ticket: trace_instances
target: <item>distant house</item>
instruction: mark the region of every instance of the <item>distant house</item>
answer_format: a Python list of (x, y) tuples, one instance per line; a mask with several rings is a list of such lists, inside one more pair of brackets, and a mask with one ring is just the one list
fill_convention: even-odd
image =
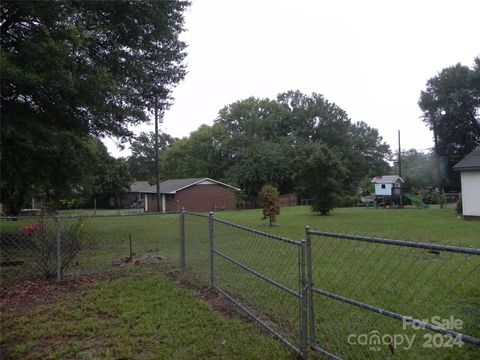
[(402, 185), (404, 181), (400, 176), (396, 175), (389, 175), (385, 176), (373, 177), (372, 182), (375, 186), (375, 196), (388, 196), (401, 195)]
[[(172, 212), (179, 211), (183, 206), (187, 211), (198, 212), (203, 212), (219, 210), (236, 209), (235, 191), (240, 190), (232, 186), (209, 178), (195, 178), (193, 179), (171, 179), (160, 183), (160, 206), (162, 212)], [(156, 189), (156, 185), (151, 185), (145, 181), (140, 181), (132, 184), (129, 192), (124, 199), (127, 206), (141, 208), (148, 212), (157, 212)]]
[(464, 219), (480, 219), (480, 146), (467, 155), (452, 168), (456, 171), (460, 171), (461, 175), (462, 206)]

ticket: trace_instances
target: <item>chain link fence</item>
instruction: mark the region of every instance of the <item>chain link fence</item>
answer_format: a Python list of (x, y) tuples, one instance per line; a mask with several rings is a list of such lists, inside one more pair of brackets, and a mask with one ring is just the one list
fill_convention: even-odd
[(79, 275), (104, 273), (120, 267), (137, 264), (178, 263), (183, 267), (198, 274), (253, 320), (303, 358), (316, 354), (334, 359), (436, 358), (441, 359), (479, 359), (480, 352), (480, 250), (449, 245), (382, 239), (317, 231), (306, 229), (305, 240), (297, 241), (248, 228), (210, 216), (182, 212), (178, 214), (107, 216), (8, 217), (0, 219), (0, 259), (2, 283), (35, 277), (61, 279)]
[(309, 293), (310, 341), (316, 351), (331, 358), (360, 359), (384, 359), (389, 356), (446, 359), (458, 358), (475, 359), (480, 356), (480, 327), (478, 323), (480, 312), (480, 250), (439, 244), (384, 239), (314, 231), (306, 228), (307, 256), (307, 275), (311, 289)]
[(199, 272), (217, 290), (228, 299), (241, 311), (299, 355), (306, 356), (306, 318), (307, 314), (304, 272), (304, 242), (295, 241), (248, 228), (209, 216), (182, 212), (180, 223), (184, 225), (185, 231), (184, 257), (187, 268)]
[(124, 215), (36, 217), (4, 217), (0, 219), (0, 261), (2, 282), (15, 281), (36, 278), (60, 279), (83, 274), (103, 273), (118, 267), (135, 264), (169, 262), (173, 264), (178, 262), (178, 214), (160, 214), (144, 215)]
[(183, 265), (198, 272), (242, 311), (303, 358), (316, 353), (331, 359), (375, 359), (398, 358), (479, 359), (480, 353), (480, 249), (395, 240), (391, 240), (306, 230), (305, 241), (296, 241), (269, 234), (204, 215), (181, 213), (180, 231), (183, 235)]
[(62, 263), (61, 255), (58, 251), (59, 247), (58, 238), (58, 222), (53, 218), (19, 218), (11, 217), (2, 219), (0, 224), (1, 228), (0, 235), (0, 262), (2, 277), (2, 282), (9, 279), (20, 278), (29, 278), (36, 275), (43, 274), (44, 277), (51, 278), (56, 276), (61, 273)]

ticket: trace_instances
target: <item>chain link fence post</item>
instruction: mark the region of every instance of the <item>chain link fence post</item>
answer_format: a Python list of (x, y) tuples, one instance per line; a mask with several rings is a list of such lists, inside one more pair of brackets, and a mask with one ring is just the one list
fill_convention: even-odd
[(209, 235), (210, 257), (210, 284), (213, 288), (215, 285), (215, 277), (214, 256), (214, 221), (213, 212), (210, 212), (209, 215), (208, 221)]
[(310, 346), (313, 348), (316, 342), (315, 337), (315, 317), (314, 312), (313, 291), (312, 268), (312, 257), (311, 242), (310, 227), (306, 225), (305, 230), (305, 237), (306, 259), (306, 269), (307, 273), (306, 277), (307, 281), (308, 312), (309, 332), (309, 338)]
[(307, 291), (306, 268), (306, 264), (305, 260), (306, 250), (305, 241), (302, 240), (300, 250), (299, 272), (300, 300), (299, 298), (300, 304), (300, 353), (302, 359), (307, 359), (307, 340), (308, 335), (307, 314)]
[(180, 265), (182, 269), (185, 269), (186, 264), (185, 255), (185, 209), (182, 207), (180, 211), (180, 227), (179, 231), (180, 243)]
[(57, 275), (57, 282), (60, 282), (62, 274), (61, 273), (61, 236), (60, 225), (58, 216), (55, 217), (56, 238), (56, 249)]

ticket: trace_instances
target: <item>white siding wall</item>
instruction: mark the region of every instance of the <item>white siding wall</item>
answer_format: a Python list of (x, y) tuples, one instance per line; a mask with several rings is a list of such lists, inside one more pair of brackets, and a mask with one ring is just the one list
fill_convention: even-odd
[(375, 184), (375, 195), (377, 195), (384, 196), (382, 195), (388, 196), (392, 195), (392, 184), (384, 184), (383, 185), (385, 185), (385, 189), (382, 189), (382, 185), (383, 184)]
[(480, 171), (472, 171), (468, 172), (461, 172), (462, 201), (463, 209), (463, 215), (470, 216), (480, 216)]

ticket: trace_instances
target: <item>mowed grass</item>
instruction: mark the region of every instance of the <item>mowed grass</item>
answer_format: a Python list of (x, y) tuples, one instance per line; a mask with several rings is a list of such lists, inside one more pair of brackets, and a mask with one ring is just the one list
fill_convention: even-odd
[[(62, 250), (68, 249), (69, 237), (65, 234), (70, 226), (77, 222), (82, 222), (78, 236), (81, 236), (82, 242), (81, 248), (71, 267), (63, 274), (69, 277), (91, 273), (107, 273), (118, 269), (111, 264), (130, 256), (130, 244), (134, 255), (143, 255), (160, 256), (163, 262), (178, 264), (179, 258), (179, 226), (178, 215), (147, 215), (143, 216), (118, 216), (71, 218), (59, 219), (58, 224), (60, 228)], [(38, 243), (42, 241), (42, 234), (37, 236), (18, 236), (20, 230), (26, 226), (39, 221), (39, 219), (26, 219), (17, 221), (2, 221), (0, 225), (3, 238), (15, 239), (15, 242), (10, 242), (2, 247), (2, 260), (18, 260), (22, 261), (22, 266), (10, 266), (2, 268), (2, 281), (8, 281), (12, 278), (29, 278), (42, 275), (38, 265), (39, 248)], [(47, 236), (55, 238), (56, 225), (54, 219), (48, 218), (42, 221), (46, 224)], [(56, 243), (54, 239), (51, 257), (53, 262), (56, 258)]]
[[(480, 267), (480, 257), (358, 242), (312, 236), (313, 283), (320, 289), (405, 315), (429, 321), (434, 315), (446, 320), (451, 316), (464, 322), (458, 332), (480, 337)], [(469, 222), (458, 219), (453, 209), (405, 209), (401, 210), (353, 208), (337, 209), (332, 216), (319, 216), (311, 213), (308, 207), (283, 208), (276, 226), (270, 228), (262, 221), (260, 210), (214, 214), (219, 218), (300, 241), (305, 237), (304, 228), (306, 224), (315, 230), (462, 246), (478, 248), (480, 244), (480, 222)], [(395, 354), (397, 358), (447, 359), (454, 358), (476, 359), (480, 354), (480, 349), (469, 345), (426, 348), (426, 332), (402, 328), (401, 322), (314, 294), (317, 342), (325, 349), (344, 358), (365, 358), (382, 359), (391, 355), (386, 345), (374, 350), (367, 346), (352, 346), (347, 343), (348, 335), (370, 334), (375, 331), (385, 335), (415, 335), (416, 339), (411, 349), (399, 343)], [(217, 248), (225, 254), (298, 292), (298, 268), (299, 256), (295, 246), (289, 246), (282, 242), (234, 231), (224, 224), (217, 224), (215, 242)], [(287, 319), (292, 332), (290, 339), (297, 343), (299, 327), (294, 298), (269, 285), (264, 284), (219, 257), (216, 260), (218, 272), (216, 276), (219, 284), (254, 308), (259, 308), (281, 324)], [(441, 338), (437, 344), (446, 344), (446, 338)]]
[(330, 216), (320, 216), (311, 212), (308, 206), (296, 206), (298, 207), (282, 208), (275, 227), (268, 227), (268, 220), (262, 221), (261, 210), (254, 210), (230, 212), (221, 212), (215, 213), (216, 217), (224, 219), (253, 228), (299, 240), (305, 238), (304, 227), (309, 225), (312, 230), (317, 230), (405, 240), (431, 242), (461, 246), (480, 247), (480, 221), (466, 221), (459, 219), (454, 209), (440, 209), (435, 206), (430, 209), (418, 209), (414, 208), (396, 209), (350, 208), (336, 208)]
[(25, 314), (10, 311), (3, 315), (1, 341), (1, 359), (268, 359), (283, 359), (292, 358), (292, 354), (276, 341), (258, 330), (254, 325), (238, 319), (229, 319), (218, 313), (212, 311), (205, 303), (194, 297), (190, 291), (179, 287), (174, 283), (164, 277), (144, 274), (143, 276), (120, 278), (98, 284), (81, 294), (72, 294), (55, 304), (37, 307)]
[[(381, 245), (373, 245), (328, 238), (313, 238), (313, 266), (314, 284), (322, 289), (407, 315), (424, 318), (453, 316), (462, 320), (464, 324), (460, 332), (480, 337), (480, 285), (479, 259), (460, 255), (429, 252)], [(464, 221), (458, 218), (453, 209), (392, 209), (350, 208), (336, 209), (331, 216), (319, 216), (311, 213), (309, 207), (282, 208), (276, 227), (269, 227), (266, 221), (261, 220), (261, 210), (218, 212), (214, 217), (299, 241), (305, 237), (304, 228), (307, 224), (314, 230), (319, 230), (480, 248), (480, 222)], [(143, 255), (148, 254), (162, 256), (162, 262), (177, 265), (179, 261), (179, 215), (137, 216), (86, 219), (84, 225), (84, 248), (78, 256), (78, 264), (68, 272), (67, 277), (87, 273), (128, 272), (128, 268), (113, 267), (112, 262), (128, 255), (131, 236), (134, 254)], [(446, 349), (442, 348), (432, 349), (423, 347), (425, 332), (402, 329), (400, 322), (315, 295), (316, 333), (318, 343), (326, 349), (345, 358), (386, 358), (390, 356), (386, 345), (375, 351), (363, 346), (352, 346), (347, 343), (347, 335), (369, 333), (376, 330), (384, 334), (410, 334), (418, 336), (412, 349), (397, 348), (395, 358), (445, 359), (456, 358), (475, 359), (479, 356), (478, 348), (466, 345), (461, 348)], [(215, 263), (217, 285), (240, 300), (296, 345), (299, 339), (299, 312), (297, 299), (221, 258), (216, 256)], [(299, 248), (273, 239), (268, 239), (215, 222), (215, 244), (219, 251), (295, 291), (299, 290), (298, 276)], [(186, 252), (187, 268), (202, 275), (205, 282), (210, 278), (207, 218), (186, 215)], [(5, 228), (10, 231), (20, 224), (8, 224)]]

